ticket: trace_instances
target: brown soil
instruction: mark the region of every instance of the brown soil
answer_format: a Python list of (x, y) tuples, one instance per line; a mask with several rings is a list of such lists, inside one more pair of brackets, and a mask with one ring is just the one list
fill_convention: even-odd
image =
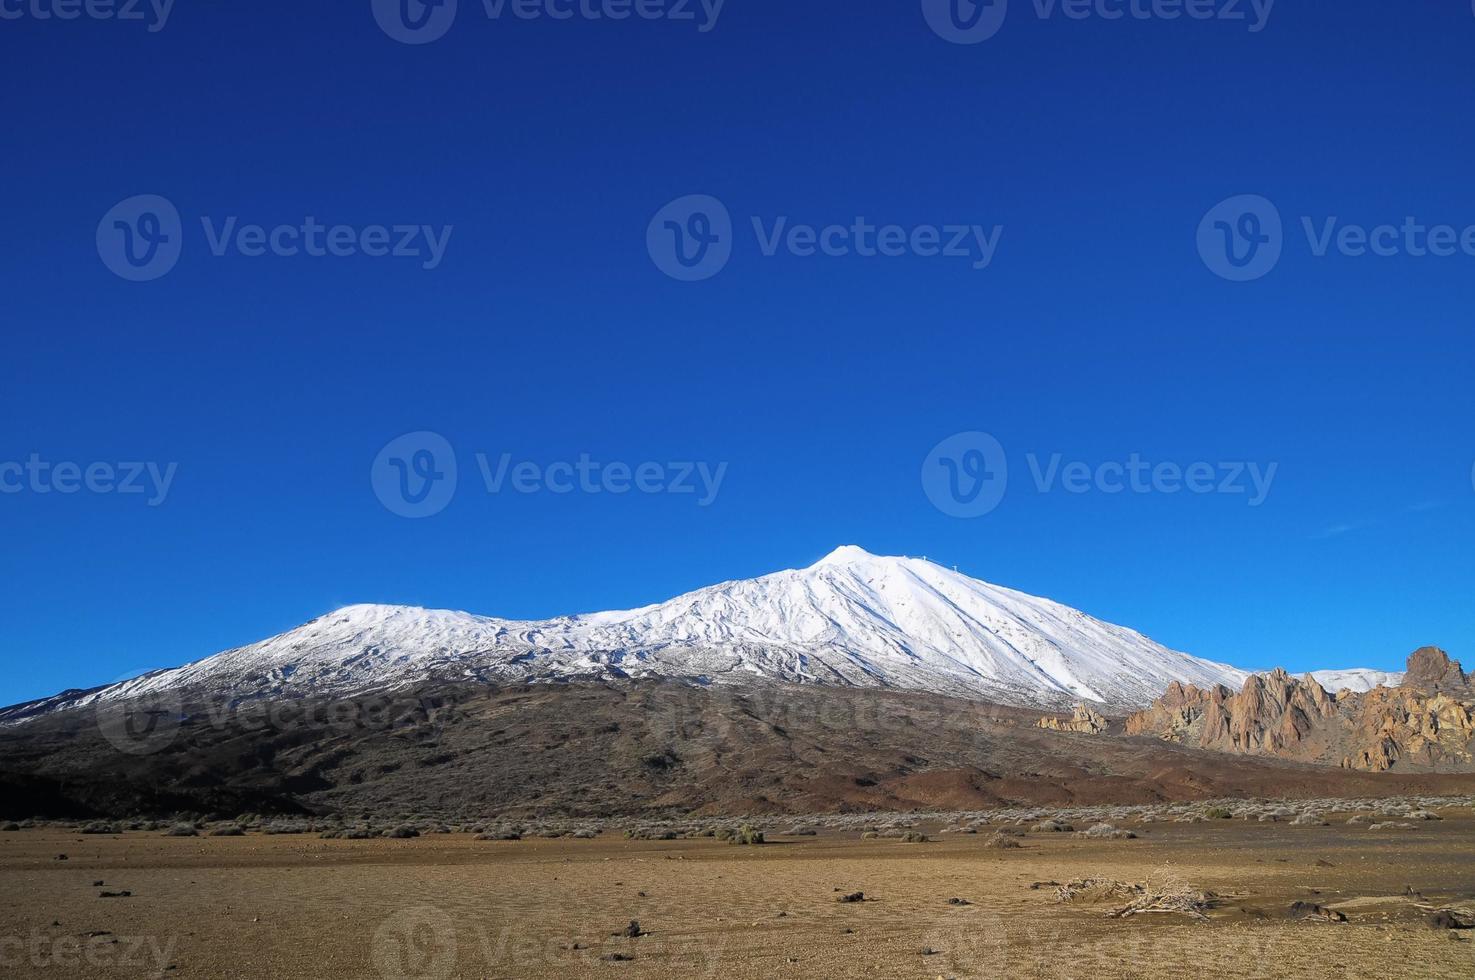
[[(933, 842), (917, 844), (834, 836), (774, 838), (764, 846), (734, 847), (709, 840), (476, 841), (467, 835), (436, 835), (410, 840), (339, 841), (299, 837), (169, 838), (147, 833), (103, 838), (47, 829), (0, 834), (0, 972), (9, 977), (455, 978), (608, 976), (675, 977), (1382, 977), (1470, 977), (1475, 959), (1475, 931), (1433, 930), (1425, 922), (1435, 908), (1469, 908), (1475, 898), (1475, 821), (1468, 808), (1450, 808), (1443, 819), (1396, 832), (1232, 820), (1132, 826), (1139, 839), (1097, 841), (1066, 834), (1026, 835), (1019, 850), (986, 850), (983, 836), (943, 834), (923, 823)], [(1084, 878), (1180, 882), (1221, 896), (1204, 922), (1166, 913), (1109, 920), (1110, 902), (1058, 902), (1052, 883)], [(1297, 900), (1340, 911), (1347, 924), (1289, 918)], [(846, 904), (836, 899), (859, 890), (865, 900)], [(130, 897), (100, 899), (103, 890), (131, 892)], [(635, 919), (643, 936), (620, 937)]]

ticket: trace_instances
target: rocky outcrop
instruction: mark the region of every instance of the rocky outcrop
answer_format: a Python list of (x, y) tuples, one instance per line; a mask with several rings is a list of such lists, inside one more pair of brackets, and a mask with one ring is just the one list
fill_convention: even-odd
[(1148, 708), (1127, 718), (1125, 734), (1150, 736), (1197, 747), (1231, 753), (1267, 755), (1371, 771), (1393, 769), (1475, 769), (1475, 691), (1458, 663), (1437, 648), (1422, 648), (1410, 656), (1403, 686), (1396, 688), (1379, 687), (1365, 693), (1344, 691), (1332, 696), (1310, 675), (1297, 679), (1278, 669), (1267, 675), (1252, 675), (1237, 694), (1221, 686), (1205, 690), (1175, 682)]
[(1106, 718), (1094, 710), (1084, 705), (1077, 705), (1069, 718), (1050, 716), (1043, 717), (1036, 722), (1036, 726), (1046, 730), (1092, 734), (1100, 734), (1106, 730), (1108, 725)]
[(1468, 677), (1462, 669), (1459, 661), (1451, 660), (1445, 652), (1435, 647), (1422, 647), (1410, 655), (1404, 681), (1402, 686), (1429, 693), (1448, 693), (1458, 696), (1475, 694)]
[(1406, 688), (1377, 689), (1362, 696), (1354, 734), (1359, 747), (1342, 761), (1343, 767), (1379, 771), (1389, 769), (1401, 761), (1408, 767), (1433, 768), (1447, 765), (1470, 766), (1475, 757), (1475, 700), (1459, 700), (1442, 693), (1431, 695)]

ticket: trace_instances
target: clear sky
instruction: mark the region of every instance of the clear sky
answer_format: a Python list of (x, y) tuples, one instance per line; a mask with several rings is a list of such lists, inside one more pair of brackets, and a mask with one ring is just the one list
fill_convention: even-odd
[[(995, 37), (951, 44), (928, 26), (929, 4), (733, 0), (696, 20), (488, 17), (480, 0), (462, 0), (451, 28), (428, 44), (401, 44), (377, 23), (370, 3), (176, 4), (165, 23), (41, 19), (51, 0), (3, 0), (0, 285), (0, 462), (94, 465), (94, 491), (56, 492), (76, 479), (0, 468), (0, 703), (91, 685), (260, 639), (350, 602), (407, 603), (526, 618), (650, 603), (708, 583), (807, 564), (842, 542), (885, 554), (924, 554), (986, 580), (1054, 598), (1191, 652), (1248, 667), (1395, 667), (1422, 643), (1474, 661), (1475, 254), (1421, 255), (1403, 234), (1377, 239), (1389, 255), (1356, 254), (1358, 227), (1474, 225), (1475, 13), (1461, 3), (1276, 3), (1260, 30), (1229, 19), (1070, 17), (1015, 0)], [(1278, 264), (1246, 283), (1219, 276), (1198, 246), (1200, 221), (1222, 200), (1249, 193), (1274, 203), (1284, 227)], [(656, 212), (687, 194), (711, 195), (728, 211), (730, 259), (710, 279), (680, 282), (648, 245), (675, 235)], [(127, 281), (105, 261), (120, 201), (158, 194), (179, 212), (177, 265), (150, 282)], [(284, 254), (221, 235), (247, 225), (299, 227), (310, 217), (373, 246), (372, 225), (431, 226), (417, 256)], [(371, 474), (442, 472), (391, 439), (419, 430), (440, 434), (457, 456), (458, 489), (435, 515), (406, 519), (382, 504)], [(651, 486), (679, 484), (680, 463), (726, 464), (717, 493), (553, 492), (579, 458), (650, 469)], [(1112, 491), (1132, 462), (1212, 466), (1216, 488), (1240, 463), (1275, 469), (1267, 493), (1226, 493)], [(997, 439), (1008, 487), (982, 517), (955, 517), (933, 499), (980, 471), (966, 441), (950, 465), (928, 454), (948, 437), (976, 430)], [(779, 218), (792, 225), (898, 225), (905, 255), (806, 254), (804, 233), (764, 254)], [(486, 488), (475, 455), (537, 465), (536, 492)], [(946, 245), (951, 225), (980, 226), (991, 259), (924, 254), (931, 225)], [(1264, 232), (1231, 213), (1221, 226), (1248, 244)], [(1315, 254), (1329, 218), (1339, 238)], [(157, 466), (128, 481), (128, 462)]]

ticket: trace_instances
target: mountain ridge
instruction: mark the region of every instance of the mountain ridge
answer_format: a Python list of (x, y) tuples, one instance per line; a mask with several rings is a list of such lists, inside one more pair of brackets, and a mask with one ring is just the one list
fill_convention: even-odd
[(0, 709), (0, 722), (13, 722), (41, 712), (182, 690), (229, 700), (357, 695), (434, 679), (494, 683), (551, 681), (572, 678), (676, 678), (699, 684), (739, 683), (755, 678), (791, 683), (917, 690), (1025, 707), (1054, 708), (1087, 702), (1116, 712), (1149, 705), (1170, 682), (1239, 687), (1251, 672), (1169, 649), (1134, 630), (1104, 622), (1063, 604), (977, 580), (922, 558), (877, 556), (846, 544), (807, 567), (719, 583), (640, 608), (522, 621), (410, 606), (360, 604), (347, 606), (271, 638), (119, 683)]

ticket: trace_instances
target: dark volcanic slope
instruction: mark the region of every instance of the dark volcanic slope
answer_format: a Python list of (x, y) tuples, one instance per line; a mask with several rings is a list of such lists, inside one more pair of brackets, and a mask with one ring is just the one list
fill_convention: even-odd
[(1226, 755), (1143, 738), (1120, 738), (1045, 731), (1033, 727), (1039, 713), (923, 694), (813, 687), (707, 689), (666, 682), (520, 686), (439, 686), (383, 700), (259, 705), (228, 713), (201, 709), (174, 728), (172, 714), (149, 736), (134, 738), (147, 727), (77, 711), (0, 731), (0, 816), (126, 814), (187, 809), (224, 812), (299, 810), (480, 816), (494, 813), (604, 815), (665, 811), (724, 813), (980, 807), (1011, 803), (1130, 802), (1219, 797), (1364, 796), (1471, 791), (1475, 776), (1372, 774)]

